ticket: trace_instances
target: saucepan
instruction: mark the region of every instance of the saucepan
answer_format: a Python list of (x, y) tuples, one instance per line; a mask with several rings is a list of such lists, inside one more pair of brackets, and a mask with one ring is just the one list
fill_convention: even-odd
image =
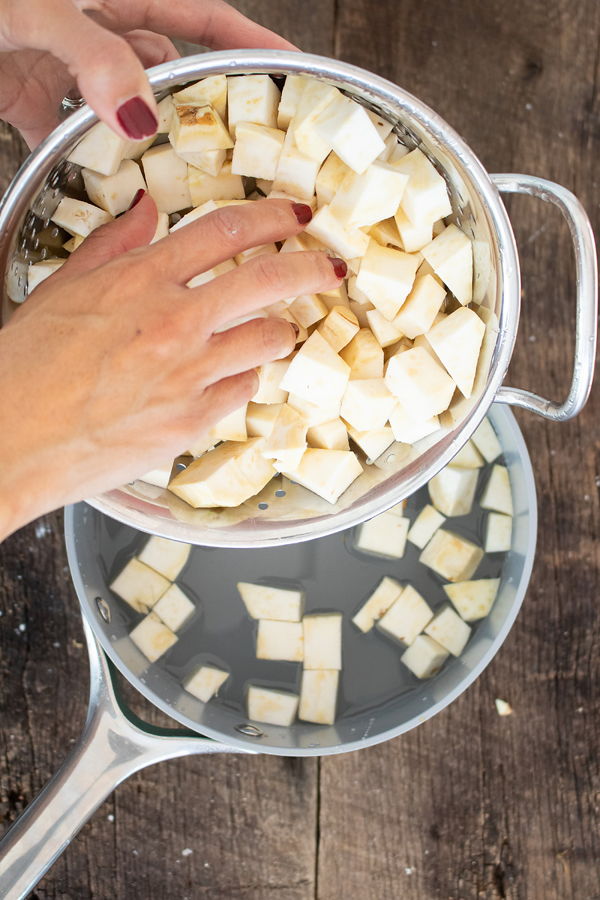
[[(181, 583), (196, 602), (199, 611), (167, 656), (150, 665), (128, 637), (135, 615), (108, 587), (115, 574), (148, 537), (83, 503), (66, 509), (65, 526), (69, 565), (81, 607), (90, 657), (90, 702), (83, 734), (59, 771), (0, 842), (0, 897), (24, 897), (112, 790), (129, 775), (153, 763), (190, 754), (244, 752), (310, 757), (358, 750), (401, 735), (441, 711), (467, 688), (493, 658), (510, 630), (527, 589), (535, 553), (537, 516), (534, 476), (526, 447), (511, 410), (495, 404), (489, 412), (510, 474), (514, 511), (512, 549), (501, 558), (485, 557), (477, 576), (500, 576), (499, 593), (490, 614), (476, 625), (462, 656), (452, 659), (434, 678), (419, 682), (402, 667), (397, 646), (354, 630), (349, 617), (382, 574), (412, 581), (427, 596), (443, 595), (439, 577), (424, 575), (414, 547), (395, 563), (357, 555), (353, 548), (353, 530), (279, 548), (236, 550), (194, 547)], [(245, 616), (234, 584), (239, 580), (251, 581), (266, 577), (304, 585), (308, 607), (335, 609), (344, 613), (341, 692), (335, 724), (330, 726), (299, 722), (287, 728), (248, 721), (242, 699), (247, 681), (268, 678), (271, 685), (286, 685), (300, 674), (289, 670), (298, 664), (257, 661), (254, 657), (253, 623)], [(205, 704), (182, 689), (182, 681), (190, 669), (207, 660), (230, 668), (229, 690)], [(145, 724), (126, 707), (118, 691), (119, 672), (144, 696), (183, 727), (169, 732)], [(475, 538), (481, 530), (482, 519), (475, 517), (454, 527)], [(417, 509), (425, 502), (425, 488), (413, 499)]]
[[(463, 140), (430, 108), (396, 85), (345, 62), (285, 51), (233, 51), (202, 54), (170, 62), (151, 70), (149, 79), (158, 98), (190, 81), (217, 74), (238, 75), (249, 73), (303, 74), (329, 82), (393, 123), (395, 132), (411, 147), (420, 146), (446, 179), (452, 201), (454, 221), (472, 238), (474, 249), (474, 302), (487, 327), (472, 399), (455, 403), (431, 445), (393, 445), (374, 466), (369, 466), (334, 505), (285, 480), (232, 511), (194, 510), (169, 492), (138, 481), (89, 500), (95, 508), (138, 529), (198, 545), (235, 548), (275, 546), (312, 539), (349, 528), (381, 512), (414, 493), (451, 460), (475, 430), (493, 401), (521, 407), (553, 421), (564, 421), (576, 415), (585, 402), (591, 386), (595, 353), (597, 278), (594, 239), (587, 216), (578, 200), (567, 189), (538, 177), (511, 174), (489, 175)], [(577, 278), (573, 368), (571, 384), (564, 402), (556, 402), (521, 389), (502, 386), (517, 336), (521, 293), (519, 264), (514, 235), (499, 192), (528, 194), (557, 206), (568, 222), (574, 247)], [(88, 108), (78, 111), (52, 133), (26, 161), (11, 184), (0, 207), (0, 267), (5, 275), (4, 317), (24, 295), (28, 262), (39, 252), (39, 232), (46, 227), (61, 197), (78, 182), (78, 167), (66, 161), (71, 149), (97, 119)]]

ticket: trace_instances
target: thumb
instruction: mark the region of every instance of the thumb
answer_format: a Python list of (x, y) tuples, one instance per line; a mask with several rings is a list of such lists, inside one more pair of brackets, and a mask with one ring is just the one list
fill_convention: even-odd
[(70, 0), (32, 0), (27, 16), (15, 16), (10, 28), (9, 41), (14, 48), (31, 47), (47, 51), (64, 63), (76, 81), (81, 94), (102, 120), (125, 139), (138, 140), (155, 134), (158, 122), (156, 104), (141, 62), (125, 39), (105, 29), (76, 8)]
[(145, 191), (140, 198), (135, 197), (130, 209), (112, 222), (97, 229), (72, 253), (67, 261), (56, 274), (59, 277), (83, 274), (135, 248), (148, 245), (155, 233), (157, 221), (157, 211), (155, 203)]

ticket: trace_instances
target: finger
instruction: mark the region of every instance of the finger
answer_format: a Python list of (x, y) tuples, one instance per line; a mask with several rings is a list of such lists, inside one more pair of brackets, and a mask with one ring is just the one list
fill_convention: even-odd
[(209, 342), (209, 350), (206, 358), (210, 368), (209, 377), (223, 377), (237, 374), (276, 359), (281, 359), (287, 356), (293, 351), (296, 341), (296, 331), (292, 325), (283, 319), (271, 318), (258, 318), (221, 333), (213, 335)]
[[(254, 369), (223, 379), (207, 387), (202, 393), (200, 402), (202, 428), (207, 430), (231, 412), (239, 408), (251, 400), (258, 390), (259, 382), (257, 373)], [(190, 432), (189, 438), (201, 437), (198, 433), (198, 417), (195, 413), (194, 418), (195, 427)]]
[(258, 200), (251, 203), (222, 207), (177, 230), (163, 243), (156, 244), (151, 253), (161, 271), (170, 272), (178, 282), (184, 284), (201, 271), (207, 271), (219, 263), (231, 258), (246, 249), (284, 239), (300, 232), (313, 215), (308, 205), (281, 200)]
[(178, 59), (180, 55), (171, 40), (166, 36), (142, 29), (128, 32), (122, 36), (132, 48), (145, 69), (173, 60)]
[[(221, 0), (178, 0), (174, 2), (157, 2), (140, 4), (137, 0), (105, 0), (101, 5), (101, 20), (112, 28), (123, 30), (141, 28), (202, 44), (216, 50), (240, 48), (298, 49), (282, 37), (254, 22)], [(76, 0), (76, 4), (82, 8), (90, 4), (85, 0)]]
[(339, 285), (347, 270), (346, 264), (341, 259), (332, 259), (323, 252), (310, 252), (306, 251), (281, 254), (265, 254), (249, 261), (199, 287), (188, 289), (192, 299), (201, 304), (206, 323), (212, 331), (238, 317), (270, 305), (285, 298), (331, 290)]
[(125, 39), (105, 29), (77, 9), (70, 0), (53, 0), (51, 12), (45, 0), (32, 0), (26, 16), (16, 16), (10, 27), (10, 40), (17, 47), (32, 47), (48, 51), (65, 63), (77, 83), (80, 92), (100, 118), (124, 138), (138, 140), (151, 136), (156, 132), (158, 121), (156, 104), (141, 63)]
[(155, 203), (148, 194), (143, 193), (141, 197), (135, 197), (131, 209), (112, 222), (97, 229), (72, 253), (67, 261), (56, 274), (66, 276), (81, 274), (104, 264), (128, 251), (148, 244), (154, 235), (157, 222), (157, 212)]

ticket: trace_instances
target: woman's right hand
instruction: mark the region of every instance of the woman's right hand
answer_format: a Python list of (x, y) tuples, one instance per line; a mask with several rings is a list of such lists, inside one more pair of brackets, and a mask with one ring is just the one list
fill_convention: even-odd
[(185, 286), (192, 277), (251, 247), (299, 234), (311, 211), (284, 200), (264, 200), (214, 211), (149, 247), (156, 225), (156, 207), (146, 194), (134, 208), (112, 223), (94, 232), (57, 272), (36, 289), (0, 333), (0, 431), (3, 437), (0, 453), (0, 537), (46, 511), (120, 485), (180, 453), (207, 428), (252, 397), (257, 387), (256, 365), (290, 354), (297, 338), (292, 325), (283, 320), (258, 318), (221, 333), (214, 332), (226, 323), (289, 296), (330, 290), (339, 285), (346, 265), (319, 252), (262, 255), (192, 290)]

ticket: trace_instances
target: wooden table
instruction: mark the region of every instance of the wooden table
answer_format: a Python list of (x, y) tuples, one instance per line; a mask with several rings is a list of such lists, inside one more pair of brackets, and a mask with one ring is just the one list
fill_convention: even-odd
[[(446, 711), (406, 736), (359, 753), (319, 760), (264, 758), (189, 758), (152, 767), (119, 787), (37, 888), (36, 898), (229, 898), (293, 900), (466, 900), (479, 897), (518, 900), (592, 900), (600, 898), (599, 662), (598, 601), (600, 595), (599, 391), (572, 424), (554, 426), (524, 414), (519, 417), (537, 472), (540, 512), (539, 546), (533, 579), (521, 614), (499, 655), (474, 685)], [(339, 57), (386, 76), (429, 103), (462, 134), (489, 170), (536, 173), (563, 183), (580, 197), (599, 228), (600, 6), (596, 0), (485, 0), (431, 0), (427, 3), (356, 0), (244, 0), (239, 7), (310, 51)], [(5, 824), (13, 820), (59, 765), (83, 722), (87, 689), (87, 663), (78, 608), (66, 565), (59, 512), (27, 527), (0, 546), (0, 662), (2, 681), (0, 811)], [(564, 394), (572, 353), (574, 277), (568, 236), (557, 215), (537, 201), (520, 199), (509, 203), (521, 253), (524, 282), (522, 324), (509, 382), (557, 396)], [(20, 142), (6, 127), (0, 134), (2, 189), (24, 154)], [(514, 715), (500, 719), (493, 704), (496, 697), (508, 699)]]

